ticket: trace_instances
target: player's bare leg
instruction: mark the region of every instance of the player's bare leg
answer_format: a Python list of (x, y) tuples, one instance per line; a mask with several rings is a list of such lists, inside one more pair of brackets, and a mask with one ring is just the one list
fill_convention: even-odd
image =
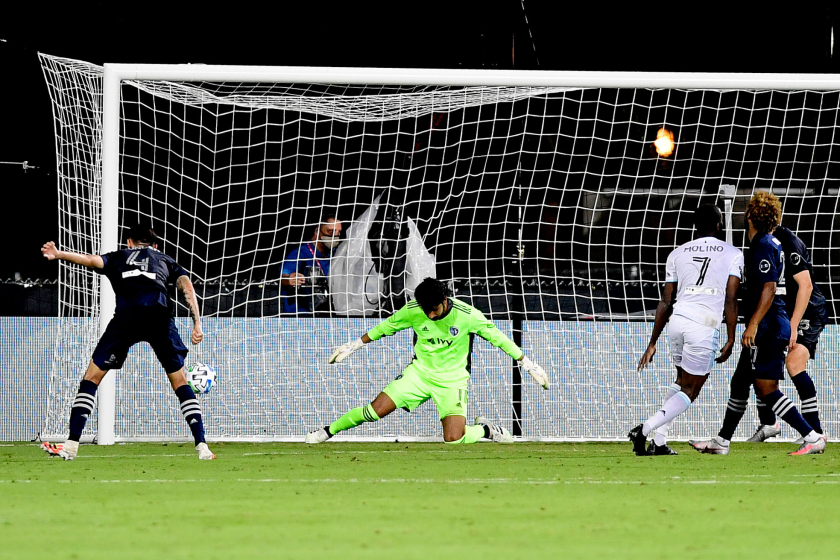
[(365, 406), (352, 409), (328, 426), (313, 430), (306, 434), (305, 439), (305, 443), (311, 444), (322, 443), (337, 433), (354, 427), (366, 422), (375, 422), (393, 412), (396, 408), (394, 401), (386, 394), (382, 392), (369, 404)]
[(205, 440), (205, 434), (202, 414), (200, 404), (193, 390), (189, 386), (186, 381), (183, 367), (175, 372), (167, 374), (169, 380), (173, 390), (178, 398), (180, 403), (180, 409), (194, 438), (197, 455), (200, 460), (212, 460), (216, 458), (215, 454), (210, 450)]
[(465, 436), (466, 418), (462, 416), (451, 415), (446, 417), (441, 420), (444, 441), (448, 443), (457, 441)]
[[(817, 394), (813, 381), (806, 371), (808, 361), (811, 357), (809, 349), (801, 344), (796, 344), (789, 350), (786, 360), (786, 367), (800, 397), (802, 415), (812, 427), (826, 439), (823, 428), (820, 421)], [(797, 442), (803, 444), (804, 440)]]

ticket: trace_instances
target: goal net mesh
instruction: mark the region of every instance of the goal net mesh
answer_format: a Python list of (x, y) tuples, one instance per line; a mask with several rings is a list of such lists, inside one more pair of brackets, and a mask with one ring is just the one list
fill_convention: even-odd
[[(364, 347), (338, 367), (326, 365), (331, 349), (364, 333), (407, 301), (421, 276), (432, 275), (449, 283), (456, 297), (480, 309), (549, 372), (552, 388), (545, 392), (528, 378), (518, 387), (510, 357), (478, 338), (473, 346), (469, 411), (512, 426), (519, 419), (523, 437), (531, 439), (619, 439), (656, 410), (675, 375), (664, 336), (652, 367), (639, 374), (635, 365), (647, 344), (670, 250), (692, 238), (692, 213), (700, 202), (723, 204), (722, 185), (734, 185), (733, 243), (744, 247), (742, 210), (755, 189), (771, 190), (783, 198), (784, 221), (811, 249), (817, 282), (830, 301), (831, 319), (811, 366), (829, 435), (838, 421), (834, 380), (839, 378), (832, 269), (839, 256), (836, 249), (838, 92), (500, 87), (361, 86), (332, 84), (201, 83), (128, 80), (121, 84), (119, 207), (120, 241), (133, 222), (150, 221), (161, 239), (161, 249), (185, 267), (195, 283), (204, 317), (205, 343), (191, 348), (188, 360), (213, 364), (219, 375), (219, 385), (201, 398), (209, 439), (294, 439), (369, 401), (412, 360), (412, 333), (407, 331)], [(44, 55), (40, 56), (54, 106), (59, 177), (60, 247), (81, 252), (99, 252), (102, 121), (102, 67)], [(60, 264), (61, 325), (49, 380), (51, 397), (43, 433), (62, 434), (78, 382), (98, 337), (98, 276), (72, 265)], [(186, 439), (189, 434), (167, 380), (149, 347), (141, 343), (117, 375), (117, 439)], [(329, 279), (295, 294), (281, 283), (281, 270), (290, 252), (308, 244), (323, 221), (334, 213), (343, 225), (343, 243), (334, 251)], [(721, 422), (737, 355), (714, 370), (700, 398), (671, 428), (672, 439), (713, 435)], [(440, 438), (440, 424), (432, 402), (410, 413), (402, 411), (340, 435), (349, 438)], [(657, 156), (651, 145), (662, 126), (674, 132), (677, 150), (668, 157)], [(736, 437), (749, 436), (757, 423), (751, 405)], [(185, 342), (192, 326), (180, 301), (176, 319)], [(787, 381), (782, 387), (792, 398), (796, 392)]]

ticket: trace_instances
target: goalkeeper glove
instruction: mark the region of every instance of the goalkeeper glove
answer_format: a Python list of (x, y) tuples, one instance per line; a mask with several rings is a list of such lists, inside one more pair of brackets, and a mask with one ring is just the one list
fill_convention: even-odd
[(330, 357), (329, 362), (331, 364), (340, 362), (348, 356), (363, 346), (362, 338), (360, 338), (353, 341), (343, 344), (334, 351)]
[(547, 390), (549, 386), (548, 376), (542, 367), (532, 361), (523, 355), (523, 358), (518, 362), (521, 368), (533, 377), (535, 381), (545, 389)]

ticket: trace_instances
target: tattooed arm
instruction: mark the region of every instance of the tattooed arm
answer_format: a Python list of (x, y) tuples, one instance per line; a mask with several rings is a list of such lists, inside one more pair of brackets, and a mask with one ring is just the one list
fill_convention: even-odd
[(203, 339), (203, 332), (201, 326), (201, 321), (198, 303), (194, 287), (188, 276), (182, 275), (177, 279), (176, 286), (183, 295), (189, 309), (194, 323), (191, 338), (192, 344), (199, 344)]

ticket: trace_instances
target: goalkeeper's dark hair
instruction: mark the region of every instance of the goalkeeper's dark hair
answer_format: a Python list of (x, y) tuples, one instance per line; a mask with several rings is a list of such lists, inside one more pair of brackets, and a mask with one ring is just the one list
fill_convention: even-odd
[(130, 228), (127, 237), (137, 243), (152, 245), (155, 245), (158, 241), (156, 233), (149, 224), (140, 222)]
[(697, 231), (703, 233), (716, 233), (723, 227), (723, 218), (721, 210), (715, 205), (706, 203), (698, 206), (694, 213), (694, 226)]
[(449, 291), (446, 284), (434, 278), (427, 277), (418, 285), (415, 291), (415, 298), (423, 310), (427, 313), (433, 310), (445, 300), (449, 295)]

